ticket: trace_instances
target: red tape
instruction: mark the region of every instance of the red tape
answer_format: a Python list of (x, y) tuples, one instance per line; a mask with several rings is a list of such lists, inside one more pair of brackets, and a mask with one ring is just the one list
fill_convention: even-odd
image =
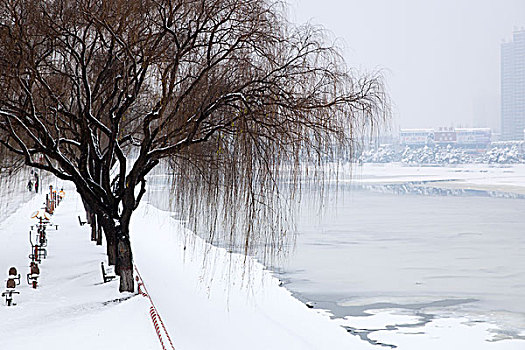
[(138, 293), (143, 296), (148, 298), (151, 304), (150, 311), (150, 316), (152, 320), (155, 330), (161, 344), (163, 350), (167, 350), (164, 344), (162, 333), (158, 324), (159, 320), (165, 335), (168, 340), (172, 350), (176, 350), (173, 344), (166, 328), (151, 297), (148, 292), (143, 280), (140, 274), (136, 265), (134, 265), (135, 270), (137, 274), (136, 279), (138, 283)]
[(159, 327), (158, 328), (157, 315), (155, 309), (152, 305), (150, 308), (150, 315), (153, 321), (154, 326), (155, 330), (160, 342), (163, 349), (164, 350), (166, 350)]

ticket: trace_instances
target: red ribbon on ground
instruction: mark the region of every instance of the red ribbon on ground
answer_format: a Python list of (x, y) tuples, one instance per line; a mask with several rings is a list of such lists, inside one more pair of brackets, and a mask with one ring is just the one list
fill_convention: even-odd
[(172, 350), (175, 350), (174, 346), (169, 335), (160, 315), (157, 310), (153, 301), (151, 297), (147, 291), (147, 289), (141, 276), (136, 265), (134, 265), (135, 270), (137, 274), (136, 279), (138, 283), (138, 293), (143, 296), (148, 298), (151, 304), (150, 311), (150, 316), (152, 320), (155, 330), (161, 344), (163, 350), (167, 350), (164, 344), (163, 337), (161, 330), (159, 326), (159, 321), (165, 335), (168, 340)]

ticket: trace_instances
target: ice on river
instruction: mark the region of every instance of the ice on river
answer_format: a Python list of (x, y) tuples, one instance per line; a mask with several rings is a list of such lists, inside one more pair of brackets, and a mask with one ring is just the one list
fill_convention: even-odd
[[(316, 196), (305, 194), (302, 216), (299, 221), (296, 249), (279, 270), (289, 289), (300, 299), (314, 303), (315, 307), (329, 310), (350, 333), (359, 335), (365, 342), (403, 349), (525, 349), (525, 200), (517, 198), (499, 198), (493, 195), (499, 191), (525, 187), (525, 167), (493, 168), (477, 166), (454, 168), (409, 168), (391, 165), (354, 170), (360, 184), (374, 184), (372, 192), (348, 186), (340, 188), (339, 194), (326, 202), (324, 216), (316, 216), (315, 206)], [(458, 188), (477, 185), (477, 193), (440, 192), (436, 195), (413, 195), (418, 192), (391, 191), (393, 185), (429, 187), (449, 189), (452, 183)], [(381, 185), (391, 190), (380, 192)]]

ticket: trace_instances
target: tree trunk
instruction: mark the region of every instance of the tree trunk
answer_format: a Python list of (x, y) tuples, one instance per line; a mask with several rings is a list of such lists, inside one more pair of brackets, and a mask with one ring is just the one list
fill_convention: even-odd
[(108, 265), (116, 266), (117, 260), (117, 246), (116, 237), (117, 237), (115, 224), (114, 224), (113, 220), (109, 219), (109, 216), (103, 214), (99, 214), (98, 217), (99, 222), (102, 226), (106, 239), (106, 244), (108, 261)]
[(96, 215), (93, 213), (89, 213), (91, 229), (91, 241), (97, 241), (97, 224)]
[(90, 212), (86, 210), (86, 220), (87, 224), (91, 225), (91, 216)]
[(100, 219), (101, 218), (97, 216), (97, 245), (102, 245), (102, 231), (103, 233), (102, 224)]
[[(108, 264), (115, 266), (115, 273), (120, 276), (120, 284), (119, 288), (120, 292), (134, 292), (135, 286), (133, 268), (133, 259), (129, 231), (129, 222), (131, 215), (124, 215), (118, 216), (113, 213), (102, 212), (90, 212), (88, 216), (91, 220), (92, 234), (92, 239), (98, 242), (101, 238), (101, 230), (99, 228), (101, 225), (106, 236)], [(100, 233), (96, 235), (97, 230)]]
[(133, 265), (132, 253), (131, 248), (129, 237), (129, 232), (125, 232), (119, 227), (117, 230), (117, 249), (117, 263), (115, 268), (120, 276), (120, 283), (119, 292), (134, 292)]
[[(106, 237), (107, 250), (108, 262), (109, 265), (116, 266), (117, 262), (117, 249), (116, 234), (114, 230), (111, 230), (107, 228), (104, 229), (104, 230)], [(118, 274), (117, 270), (115, 272)]]

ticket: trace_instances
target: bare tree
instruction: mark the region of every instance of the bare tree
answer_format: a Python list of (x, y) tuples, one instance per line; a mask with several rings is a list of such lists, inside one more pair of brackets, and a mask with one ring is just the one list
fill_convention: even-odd
[(311, 26), (296, 27), (287, 22), (283, 5), (272, 0), (147, 0), (143, 1), (57, 0), (0, 0), (0, 143), (4, 149), (23, 159), (26, 165), (48, 171), (61, 179), (74, 182), (79, 193), (103, 226), (108, 248), (108, 258), (120, 276), (120, 291), (134, 291), (129, 226), (131, 217), (146, 192), (146, 175), (165, 158), (176, 169), (173, 189), (176, 203), (194, 216), (199, 216), (199, 208), (212, 208), (213, 217), (206, 221), (208, 231), (216, 232), (221, 221), (232, 237), (239, 231), (247, 253), (254, 242), (262, 240), (275, 249), (283, 232), (280, 227), (287, 217), (278, 205), (283, 194), (293, 195), (300, 182), (304, 163), (320, 170), (326, 161), (352, 146), (357, 129), (368, 126), (387, 113), (386, 99), (380, 76), (357, 77), (348, 70), (335, 47), (326, 43), (322, 30)]

